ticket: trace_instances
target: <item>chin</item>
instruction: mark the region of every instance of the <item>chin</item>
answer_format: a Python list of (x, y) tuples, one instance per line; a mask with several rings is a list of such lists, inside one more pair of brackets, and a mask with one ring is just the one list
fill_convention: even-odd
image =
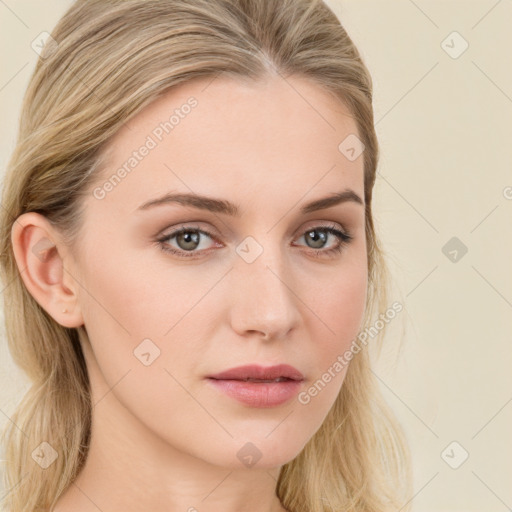
[(242, 468), (253, 469), (271, 469), (280, 467), (294, 459), (300, 453), (304, 446), (303, 440), (297, 440), (285, 439), (281, 436), (276, 435), (272, 440), (273, 433), (265, 439), (265, 435), (247, 436), (243, 438), (232, 439), (221, 447), (221, 452), (217, 454), (212, 454), (213, 458), (217, 459), (216, 455), (220, 455), (216, 464), (236, 471)]

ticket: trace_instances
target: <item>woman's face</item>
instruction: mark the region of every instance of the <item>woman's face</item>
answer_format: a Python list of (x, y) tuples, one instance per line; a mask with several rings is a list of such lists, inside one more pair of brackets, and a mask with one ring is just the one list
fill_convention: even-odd
[[(66, 264), (77, 282), (78, 302), (91, 345), (84, 348), (96, 401), (106, 394), (125, 408), (110, 407), (107, 413), (120, 430), (136, 425), (138, 433), (210, 463), (226, 467), (256, 466), (274, 468), (292, 460), (320, 427), (341, 388), (347, 369), (336, 364), (358, 334), (366, 302), (367, 266), (364, 213), (363, 155), (358, 156), (357, 126), (345, 106), (311, 82), (298, 77), (276, 78), (252, 85), (221, 78), (188, 82), (163, 95), (126, 124), (110, 142), (107, 164), (85, 201), (85, 216), (77, 258)], [(242, 365), (271, 366), (289, 364), (302, 374), (303, 381), (279, 383), (214, 381), (208, 377)], [(305, 205), (343, 192), (348, 199), (318, 210)], [(131, 419), (127, 423), (116, 416), (120, 410)], [(351, 235), (346, 242), (337, 231)], [(316, 392), (309, 389), (320, 379)], [(234, 388), (237, 398), (225, 392)]]

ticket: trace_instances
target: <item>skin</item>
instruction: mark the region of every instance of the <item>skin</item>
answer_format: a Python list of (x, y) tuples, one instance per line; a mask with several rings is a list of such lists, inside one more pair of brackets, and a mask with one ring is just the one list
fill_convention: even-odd
[[(298, 209), (306, 203), (350, 188), (364, 200), (362, 156), (350, 162), (337, 147), (350, 134), (357, 134), (357, 127), (346, 106), (305, 77), (275, 77), (249, 84), (222, 77), (183, 83), (149, 105), (119, 131), (106, 149), (107, 163), (97, 184), (109, 178), (168, 116), (194, 95), (199, 104), (101, 201), (90, 193), (85, 200), (85, 214), (79, 246), (70, 248), (63, 244), (59, 233), (39, 213), (23, 214), (13, 226), (12, 238), (17, 261), (28, 290), (56, 321), (70, 328), (85, 325), (90, 341), (83, 346), (90, 378), (94, 408), (91, 446), (85, 467), (58, 502), (55, 511), (188, 511), (263, 512), (284, 510), (274, 492), (280, 467), (297, 456), (322, 424), (342, 386), (347, 367), (339, 373), (305, 406), (295, 398), (280, 406), (263, 409), (244, 405), (211, 387), (204, 377), (243, 364), (291, 364), (306, 376), (300, 391), (307, 390), (349, 347), (359, 331), (366, 303), (367, 259), (363, 205), (351, 201), (304, 215)], [(167, 192), (190, 192), (228, 200), (240, 206), (240, 218), (171, 203), (140, 211), (138, 206)], [(208, 231), (213, 237), (201, 235), (196, 259), (165, 253), (154, 239), (184, 225)], [(306, 233), (325, 224), (350, 232), (352, 240), (331, 257), (319, 253), (340, 244), (336, 236), (328, 234), (324, 245), (315, 245)], [(147, 337), (160, 349), (160, 356), (146, 367), (133, 352)], [(249, 264), (235, 251), (249, 235), (264, 249), (256, 260)], [(262, 457), (251, 468), (243, 464), (236, 454), (248, 441), (256, 446)], [(35, 257), (31, 249), (46, 238), (55, 244), (43, 259)], [(186, 253), (187, 242), (174, 237), (165, 243)]]

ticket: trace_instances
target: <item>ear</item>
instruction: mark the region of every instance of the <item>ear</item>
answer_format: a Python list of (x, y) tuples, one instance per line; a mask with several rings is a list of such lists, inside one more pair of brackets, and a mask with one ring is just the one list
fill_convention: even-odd
[(58, 232), (43, 215), (33, 212), (29, 212), (19, 216), (12, 226), (11, 237), (14, 255), (22, 279), (28, 291), (41, 306), (61, 325), (71, 328), (83, 325), (83, 320), (76, 291), (78, 286), (72, 275), (73, 270), (64, 265), (69, 254)]

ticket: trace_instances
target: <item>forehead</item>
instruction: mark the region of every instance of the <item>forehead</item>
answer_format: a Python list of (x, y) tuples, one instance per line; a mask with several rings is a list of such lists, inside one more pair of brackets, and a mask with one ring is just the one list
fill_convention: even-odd
[(115, 207), (127, 214), (154, 196), (166, 192), (178, 191), (222, 197), (228, 195), (241, 202), (261, 195), (266, 201), (280, 204), (287, 195), (296, 202), (309, 191), (315, 197), (314, 188), (321, 192), (351, 188), (363, 196), (363, 156), (351, 161), (339, 148), (341, 142), (358, 134), (356, 123), (347, 107), (319, 85), (304, 78), (275, 76), (260, 82), (244, 82), (224, 77), (195, 80), (172, 88), (146, 107), (121, 128), (105, 149), (106, 163), (95, 186), (107, 190), (99, 208)]

